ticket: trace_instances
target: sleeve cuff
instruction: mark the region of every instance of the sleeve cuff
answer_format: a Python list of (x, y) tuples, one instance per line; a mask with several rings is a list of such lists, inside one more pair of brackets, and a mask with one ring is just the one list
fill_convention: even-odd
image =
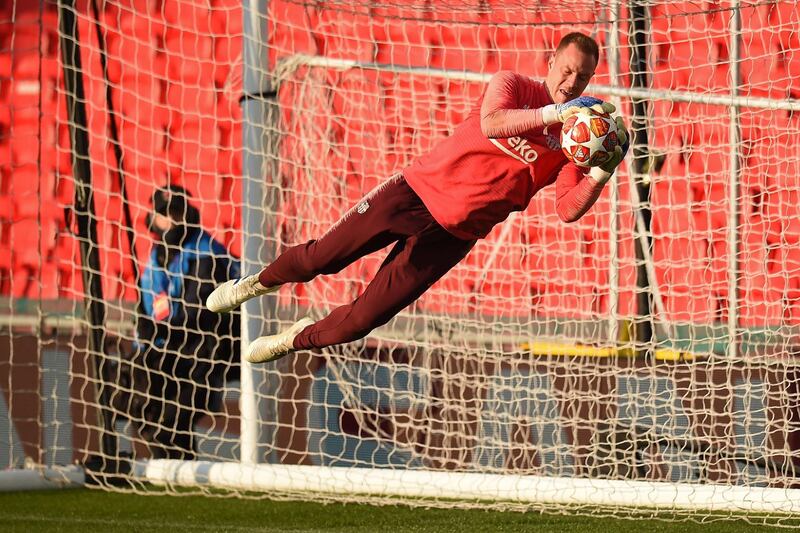
[(541, 108), (541, 112), (542, 120), (546, 125), (550, 125), (558, 122), (558, 115), (555, 104), (550, 104)]
[(599, 184), (603, 184), (607, 182), (613, 174), (605, 171), (599, 167), (592, 167), (588, 173), (589, 177)]

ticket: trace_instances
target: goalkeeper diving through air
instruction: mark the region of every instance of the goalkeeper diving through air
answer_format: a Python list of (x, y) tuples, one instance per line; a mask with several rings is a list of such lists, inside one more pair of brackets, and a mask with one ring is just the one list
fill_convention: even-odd
[(227, 313), (253, 297), (276, 291), (282, 284), (306, 282), (321, 274), (335, 274), (359, 258), (395, 243), (369, 286), (352, 302), (337, 308), (318, 322), (304, 317), (282, 333), (258, 338), (251, 343), (244, 357), (251, 363), (271, 362), (297, 350), (317, 349), (358, 340), (385, 323), (420, 296), (467, 255), (478, 239), (484, 238), (495, 225), (505, 220), (511, 212), (524, 210), (540, 188), (556, 183), (555, 209), (562, 221), (571, 222), (580, 218), (593, 205), (628, 149), (628, 135), (622, 118), (617, 118), (620, 145), (606, 163), (588, 170), (568, 161), (560, 148), (560, 124), (573, 115), (591, 108), (599, 112), (615, 112), (614, 105), (582, 94), (594, 74), (599, 58), (598, 45), (592, 38), (580, 33), (571, 33), (563, 37), (549, 61), (546, 78), (538, 81), (511, 71), (496, 72), (474, 109), (449, 137), (366, 195), (320, 238), (288, 248), (258, 274), (220, 284), (207, 299), (208, 310)]

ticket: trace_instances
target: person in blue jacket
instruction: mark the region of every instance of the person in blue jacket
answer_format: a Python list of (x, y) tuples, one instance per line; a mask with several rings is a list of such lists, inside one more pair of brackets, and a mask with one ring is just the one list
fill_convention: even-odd
[(128, 417), (149, 445), (151, 456), (157, 458), (194, 459), (196, 452), (194, 425), (204, 416), (220, 411), (224, 381), (238, 378), (239, 330), (240, 318), (239, 314), (221, 315), (205, 310), (204, 303), (217, 284), (240, 276), (240, 266), (223, 245), (201, 228), (199, 211), (190, 203), (187, 191), (179, 186), (171, 185), (155, 191), (152, 200), (152, 211), (148, 218), (148, 227), (154, 238), (153, 248), (139, 282), (140, 300), (137, 312), (136, 335), (132, 353), (121, 366), (120, 385), (113, 404)]

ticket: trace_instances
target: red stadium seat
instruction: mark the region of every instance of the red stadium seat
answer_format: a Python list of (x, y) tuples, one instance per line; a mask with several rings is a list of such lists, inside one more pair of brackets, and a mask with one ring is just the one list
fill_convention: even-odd
[(71, 159), (72, 155), (70, 144), (69, 131), (67, 125), (62, 122), (55, 133), (57, 138), (55, 142), (53, 150), (42, 154), (42, 167), (48, 171), (54, 171), (63, 174), (71, 175)]
[(688, 77), (688, 68), (674, 68), (668, 63), (657, 67), (652, 74), (652, 79), (651, 83), (652, 87), (656, 89), (679, 90), (686, 86)]
[(333, 112), (341, 121), (344, 130), (343, 147), (348, 152), (355, 173), (362, 177), (367, 176), (373, 179), (383, 178), (391, 172), (388, 132), (384, 123), (383, 100), (383, 92), (377, 78), (363, 73), (352, 72), (343, 74), (340, 80), (335, 83), (335, 89), (332, 94)]
[(800, 248), (790, 242), (790, 246), (781, 246), (778, 250), (774, 264), (770, 273), (785, 279), (785, 285), (787, 297), (793, 300), (800, 298)]
[(383, 40), (377, 42), (376, 63), (409, 66), (442, 68), (441, 50), (442, 44), (441, 30), (439, 25), (433, 22), (403, 18), (387, 19), (378, 16), (374, 20), (374, 31), (383, 36)]
[[(100, 217), (98, 227), (98, 232), (101, 245), (100, 258), (102, 273), (102, 286), (104, 298), (113, 300), (130, 299), (135, 286), (133, 275), (132, 259), (127, 235), (122, 227), (112, 219), (104, 219)], [(147, 239), (139, 239), (137, 245), (141, 248), (149, 248)], [(119, 205), (115, 200), (114, 204)]]
[(229, 211), (224, 218), (229, 226), (234, 224), (233, 215), (233, 211), (234, 207), (242, 204), (243, 200), (241, 196), (241, 191), (237, 186), (237, 182), (241, 182), (241, 178), (223, 177), (221, 181), (221, 190), (220, 195), (217, 200), (217, 203)]
[(134, 173), (141, 171), (151, 173), (160, 168), (163, 169), (165, 158), (166, 135), (164, 130), (155, 126), (139, 125), (131, 121), (122, 121), (119, 125), (119, 134), (120, 144), (123, 155), (123, 162), (125, 170)]
[(14, 217), (14, 200), (12, 196), (8, 195), (0, 195), (0, 223), (3, 223), (12, 221)]
[(551, 9), (547, 8), (540, 11), (535, 16), (535, 21), (544, 25), (534, 25), (531, 29), (534, 34), (535, 41), (540, 42), (545, 50), (552, 51), (563, 36), (572, 31), (580, 31), (587, 34), (595, 34), (599, 43), (603, 44), (602, 32), (596, 32), (595, 21), (597, 17), (597, 12), (586, 5), (575, 4), (570, 10)]
[(13, 41), (14, 50), (23, 53), (32, 53), (50, 55), (56, 50), (58, 39), (53, 29), (57, 27), (57, 23), (49, 27), (45, 26), (45, 31), (39, 32), (39, 26), (40, 22), (37, 20), (32, 20), (28, 23), (17, 19), (11, 29), (11, 34), (2, 35), (3, 49), (10, 49), (12, 37)]
[(124, 219), (122, 205), (121, 195), (115, 193), (109, 194), (102, 191), (96, 191), (93, 195), (95, 213), (98, 219), (107, 222), (116, 222), (121, 223)]
[(775, 4), (771, 13), (771, 26), (778, 34), (778, 39), (782, 50), (798, 50), (800, 47), (800, 34), (797, 30), (800, 20), (800, 15), (794, 2), (788, 1)]
[(59, 270), (66, 271), (76, 269), (80, 262), (80, 258), (79, 245), (77, 241), (73, 236), (66, 232), (61, 232), (56, 235), (56, 246), (54, 252), (54, 258)]
[(686, 29), (685, 38), (688, 41), (701, 41), (709, 45), (717, 48), (717, 52), (711, 51), (714, 62), (727, 59), (728, 55), (729, 33), (729, 21), (726, 13), (713, 11), (702, 15), (690, 18), (690, 23)]
[(163, 12), (165, 23), (168, 27), (174, 27), (204, 35), (210, 34), (212, 26), (211, 19), (211, 11), (207, 1), (179, 0), (172, 0), (165, 3), (163, 7)]
[(143, 38), (139, 38), (124, 34), (109, 33), (107, 41), (107, 62), (109, 79), (114, 85), (125, 79), (137, 79), (141, 83), (152, 77), (158, 79), (163, 77), (165, 73), (164, 57), (156, 52), (158, 46), (158, 42), (155, 36), (147, 36)]
[(660, 237), (654, 240), (654, 259), (656, 270), (656, 278), (664, 301), (666, 317), (669, 321), (704, 324), (713, 322), (716, 310), (713, 304), (711, 268), (709, 261), (709, 243), (704, 239), (697, 239), (689, 237), (677, 238)]
[(694, 216), (708, 217), (705, 227), (710, 230), (715, 234), (721, 229), (724, 229), (728, 223), (727, 217), (728, 213), (727, 207), (728, 203), (728, 187), (727, 182), (718, 182), (710, 183), (706, 182), (702, 187), (695, 188), (696, 199), (701, 202), (702, 209), (694, 209)]
[[(610, 294), (609, 280), (611, 263), (608, 235), (604, 232), (598, 233), (592, 232), (587, 240), (587, 246), (585, 252), (585, 266), (582, 271), (582, 280), (586, 285), (593, 311), (598, 314), (605, 314), (609, 312)], [(634, 263), (634, 241), (632, 236), (623, 232), (619, 237), (618, 249), (617, 253), (619, 265), (617, 284), (620, 293), (617, 304), (617, 313), (622, 316), (631, 316), (635, 310), (633, 291), (636, 286), (636, 273)], [(621, 228), (631, 226), (623, 220)]]
[[(8, 83), (7, 100), (10, 107), (17, 111), (21, 111), (25, 108), (32, 107), (38, 107), (40, 98), (45, 101), (44, 104), (52, 107), (51, 101), (55, 100), (57, 96), (56, 91), (57, 82), (61, 72), (56, 59), (47, 57), (40, 58), (31, 54), (21, 54), (13, 56), (13, 72), (8, 72)], [(0, 94), (7, 92), (0, 90)], [(3, 84), (6, 85), (6, 79)]]
[(166, 72), (169, 80), (195, 87), (203, 87), (208, 86), (209, 82), (214, 79), (216, 65), (214, 61), (214, 44), (211, 37), (190, 32), (176, 31), (172, 32), (168, 31), (164, 45)]
[[(6, 294), (10, 291), (11, 273), (13, 265), (11, 254), (11, 249), (7, 241), (0, 243), (0, 294)], [(4, 223), (0, 223), (0, 230), (7, 235), (8, 231), (6, 230), (7, 224)]]
[[(349, 163), (342, 163), (348, 178), (348, 195), (355, 200), (373, 188), (396, 170), (396, 157), (389, 148), (391, 132), (383, 127), (375, 131), (364, 130), (358, 131), (348, 130), (345, 134), (345, 143), (348, 153)], [(351, 173), (355, 179), (350, 179)], [(351, 185), (356, 185), (352, 190)]]
[(83, 282), (81, 270), (76, 268), (68, 270), (65, 270), (59, 267), (59, 296), (63, 298), (82, 299), (84, 295)]
[(743, 31), (751, 32), (770, 27), (771, 11), (773, 10), (773, 6), (769, 4), (761, 4), (755, 3), (752, 5), (744, 5), (740, 8), (741, 12), (742, 26)]
[(333, 82), (334, 88), (332, 95), (333, 112), (341, 116), (345, 121), (354, 120), (361, 122), (377, 123), (380, 119), (380, 112), (383, 106), (383, 90), (376, 75), (359, 71), (342, 73), (339, 78)]
[(125, 19), (134, 18), (152, 19), (159, 19), (161, 14), (160, 5), (160, 0), (115, 0), (115, 2), (108, 2), (104, 4), (106, 21), (109, 26), (119, 29), (125, 27)]
[(240, 34), (226, 35), (228, 34), (217, 34), (214, 39), (214, 59), (215, 69), (214, 71), (216, 84), (221, 87), (227, 83), (232, 71), (236, 73), (241, 67), (243, 61), (242, 38)]
[(753, 327), (780, 326), (783, 322), (784, 309), (782, 296), (781, 292), (756, 289), (751, 292), (745, 292), (739, 306), (739, 325), (746, 328)]
[(227, 182), (228, 187), (225, 189), (225, 193), (223, 201), (230, 202), (233, 212), (231, 218), (232, 227), (239, 229), (241, 226), (241, 210), (240, 206), (242, 205), (242, 178), (236, 177)]
[(684, 144), (684, 130), (683, 125), (680, 121), (671, 117), (667, 117), (663, 119), (654, 118), (648, 138), (650, 145), (664, 152), (668, 156), (673, 155), (680, 157), (680, 151)]
[(670, 40), (686, 41), (685, 32), (691, 25), (698, 24), (697, 15), (691, 14), (699, 10), (683, 2), (677, 2), (654, 5), (650, 8), (650, 17), (654, 35), (658, 35), (665, 40), (668, 34)]
[[(776, 253), (786, 248), (791, 249), (800, 245), (800, 220), (796, 217), (796, 212), (800, 194), (796, 188), (792, 189), (775, 188), (763, 196), (764, 210), (763, 225), (767, 230), (763, 238)], [(762, 236), (758, 235), (760, 227), (756, 226), (754, 238), (760, 242)], [(744, 227), (749, 230), (751, 223)]]
[(292, 2), (280, 1), (270, 1), (269, 6), (268, 27), (270, 55), (270, 67), (273, 69), (278, 59), (301, 53), (315, 55), (321, 50), (322, 43), (318, 44), (310, 30), (311, 20), (315, 18), (312, 8)]
[(746, 94), (769, 95), (773, 93), (777, 96), (785, 97), (790, 85), (788, 75), (783, 69), (780, 58), (781, 54), (780, 45), (777, 40), (766, 41), (756, 36), (750, 40), (743, 39), (741, 54), (742, 59), (739, 64), (741, 81)]
[(663, 236), (688, 236), (689, 233), (698, 229), (694, 226), (691, 214), (691, 207), (696, 194), (692, 183), (686, 179), (682, 179), (678, 176), (668, 176), (654, 181), (651, 186), (651, 193), (652, 229), (654, 237)]
[(242, 148), (242, 122), (233, 122), (230, 129), (224, 128), (225, 123), (220, 123), (221, 135), (221, 149), (219, 153), (220, 161), (220, 171), (224, 174), (236, 177), (242, 176), (242, 161), (243, 157)]
[(498, 244), (499, 232), (493, 232), (485, 243), (481, 243), (473, 249), (462, 264), (461, 269), (465, 278), (462, 283), (471, 289), (472, 295), (468, 301), (483, 313), (498, 316), (529, 316), (537, 311), (533, 306), (540, 304), (536, 280), (542, 278), (541, 273), (536, 271), (517, 236), (522, 231), (524, 222), (519, 217), (506, 222), (514, 226), (504, 242)]
[(727, 183), (730, 179), (730, 156), (725, 145), (711, 145), (705, 150), (699, 145), (689, 154), (688, 161), (689, 174), (693, 179), (702, 180), (707, 184), (718, 183)]
[(530, 270), (532, 279), (540, 286), (546, 288), (550, 285), (572, 286), (580, 279), (580, 273), (584, 267), (584, 259), (579, 249), (576, 248), (576, 242), (580, 242), (581, 231), (576, 228), (561, 227), (556, 231), (537, 234), (529, 231), (533, 228), (528, 228), (529, 243), (523, 269)]
[(540, 17), (541, 11), (534, 6), (510, 6), (506, 0), (486, 0), (485, 4), (489, 7), (489, 12), (488, 17), (492, 20), (496, 20), (499, 22), (520, 24), (542, 22)]
[(241, 176), (241, 158), (242, 156), (240, 148), (235, 150), (224, 145), (218, 152), (218, 170), (221, 176), (225, 177), (230, 176)]
[(447, 104), (443, 110), (443, 115), (440, 121), (451, 130), (465, 119), (471, 110), (478, 105), (480, 99), (485, 89), (485, 84), (477, 82), (467, 82), (456, 80), (446, 80), (442, 86), (442, 91), (446, 96), (447, 100)]
[(7, 191), (13, 196), (14, 202), (14, 212), (15, 218), (35, 218), (38, 209), (39, 199), (39, 193), (40, 175), (36, 163), (29, 163), (22, 166), (15, 166), (8, 176), (10, 183), (6, 185)]
[(9, 192), (13, 195), (15, 202), (29, 204), (25, 209), (32, 214), (28, 215), (21, 215), (22, 218), (35, 217), (37, 212), (47, 206), (50, 202), (55, 200), (56, 184), (56, 175), (53, 171), (39, 170), (34, 163), (13, 168), (10, 174), (10, 185)]
[[(4, 133), (0, 133), (0, 168), (6, 169), (10, 169), (12, 165), (12, 149), (11, 145), (5, 137)], [(0, 123), (0, 132), (4, 131), (6, 127), (4, 124)]]
[(410, 127), (429, 131), (438, 111), (445, 107), (445, 103), (438, 80), (422, 76), (397, 75), (387, 88), (385, 104), (387, 124), (398, 127)]
[(222, 191), (222, 179), (216, 174), (211, 173), (209, 174), (183, 174), (182, 179), (182, 184), (189, 190), (192, 195), (198, 202), (209, 203), (219, 203)]
[(755, 109), (743, 109), (740, 115), (740, 119), (742, 131), (742, 140), (752, 142), (759, 141), (763, 138), (772, 136), (777, 126), (776, 121), (780, 118), (780, 113), (764, 113), (763, 111)]
[(743, 218), (740, 229), (741, 251), (742, 272), (752, 281), (754, 287), (759, 287), (763, 288), (769, 285), (768, 281), (765, 277), (769, 270), (769, 264), (772, 259), (770, 255), (770, 250), (777, 250), (781, 243), (781, 224), (777, 218), (772, 218), (768, 216), (754, 216)]
[(212, 0), (211, 7), (212, 34), (216, 36), (224, 35), (235, 36), (241, 36), (243, 32), (242, 4), (237, 0)]
[(725, 94), (730, 92), (729, 85), (727, 66), (720, 66), (716, 64), (701, 64), (692, 66), (687, 69), (685, 86), (682, 90), (708, 93)]
[(651, 102), (650, 109), (655, 120), (668, 121), (668, 119), (679, 119), (683, 114), (683, 108), (685, 104), (681, 102), (662, 99), (656, 99)]
[(233, 224), (233, 204), (228, 200), (222, 200), (222, 180), (216, 175), (189, 175), (184, 177), (186, 187), (192, 194), (194, 202), (201, 214), (201, 226), (222, 240), (220, 236), (222, 232)]
[(594, 306), (594, 298), (592, 294), (583, 290), (580, 286), (572, 285), (561, 285), (553, 283), (547, 285), (543, 291), (532, 294), (532, 300), (539, 305), (531, 310), (535, 316), (551, 318), (565, 318), (578, 319), (591, 317)]
[(240, 146), (241, 142), (241, 127), (243, 119), (242, 108), (239, 102), (239, 97), (228, 89), (232, 86), (229, 85), (218, 93), (218, 98), (216, 110), (216, 116), (219, 127), (224, 135), (234, 135)]
[(788, 326), (796, 326), (800, 325), (800, 298), (795, 293), (795, 296), (785, 298), (783, 312), (783, 323)]
[(162, 96), (159, 83), (153, 78), (149, 76), (133, 76), (123, 78), (112, 93), (112, 99), (115, 110), (126, 118), (139, 125), (164, 126), (167, 122), (168, 116), (162, 102)]
[[(768, 161), (771, 161), (768, 172), (777, 186), (783, 190), (798, 190), (800, 187), (800, 155), (797, 151), (798, 142), (800, 142), (800, 133), (795, 126), (789, 125), (786, 131), (775, 139)], [(783, 126), (776, 126), (780, 128)]]
[[(784, 66), (786, 74), (790, 79), (790, 87), (789, 89), (792, 97), (796, 98), (800, 97), (800, 52), (795, 52), (791, 54), (787, 53), (786, 56), (786, 60)], [(800, 43), (796, 46), (800, 49)]]
[(490, 40), (490, 30), (485, 26), (466, 26), (455, 24), (444, 26), (441, 33), (442, 43), (440, 51), (442, 67), (451, 70), (475, 72), (495, 72), (497, 68), (497, 55), (493, 49), (493, 44)]
[(546, 43), (541, 31), (533, 31), (531, 27), (511, 26), (499, 26), (490, 28), (488, 36), (489, 42), (495, 56), (496, 70), (512, 70), (533, 76), (541, 76), (547, 73), (547, 63), (548, 55), (552, 49)]
[[(16, 166), (40, 161), (36, 147), (40, 142), (44, 146), (54, 146), (57, 142), (56, 135), (55, 122), (51, 120), (41, 120), (38, 108), (33, 108), (16, 110), (13, 114), (13, 119), (9, 126), (13, 136), (10, 143), (12, 163)], [(48, 154), (44, 158), (44, 163), (53, 164)]]
[[(777, 135), (773, 134), (765, 138), (757, 138), (753, 143), (746, 162), (746, 171), (745, 178), (751, 180), (755, 179), (755, 183), (762, 185), (772, 183), (781, 188), (794, 189), (800, 186), (800, 159), (795, 148), (800, 140), (800, 135), (788, 122), (784, 125), (773, 121), (765, 122), (764, 127), (783, 132)], [(764, 128), (764, 135), (769, 135)]]
[(688, 143), (701, 147), (727, 144), (729, 137), (729, 115), (727, 107), (693, 102), (685, 104), (682, 111), (686, 126), (685, 127), (684, 137)]
[(169, 160), (180, 168), (182, 172), (197, 173), (217, 173), (219, 168), (218, 153), (220, 146), (220, 140), (219, 129), (213, 127), (186, 127), (179, 130), (174, 130), (170, 132), (168, 151)]
[(148, 0), (140, 5), (126, 5), (116, 2), (106, 4), (107, 13), (105, 17), (111, 30), (109, 34), (115, 33), (140, 40), (146, 40), (153, 37), (162, 35), (165, 27), (163, 18), (160, 8), (153, 2)]
[(318, 39), (323, 45), (323, 52), (325, 56), (335, 58), (350, 59), (362, 62), (375, 62), (378, 42), (385, 40), (385, 33), (379, 25), (372, 24), (373, 18), (336, 7), (322, 7), (318, 12), (318, 22), (313, 30)]
[(35, 293), (38, 275), (32, 268), (18, 266), (12, 268), (10, 274), (10, 293), (12, 297), (16, 299), (27, 298), (36, 298)]
[(9, 245), (14, 252), (13, 257), (17, 266), (24, 267), (36, 270), (55, 250), (57, 226), (54, 220), (43, 219), (39, 220), (33, 218), (15, 221), (10, 227)]
[(58, 298), (59, 294), (59, 275), (57, 265), (48, 262), (43, 264), (39, 270), (39, 281), (36, 285), (35, 292), (31, 297), (47, 300), (54, 300)]
[(682, 104), (677, 102), (672, 102), (661, 100), (655, 100), (650, 107), (650, 112), (652, 116), (651, 128), (648, 132), (648, 142), (653, 146), (657, 148), (668, 156), (673, 155), (680, 156), (680, 152), (685, 144), (682, 111)]
[(185, 86), (173, 83), (168, 85), (166, 96), (166, 101), (171, 117), (171, 127), (192, 123), (197, 124), (202, 121), (212, 119), (216, 116), (217, 96), (213, 88)]

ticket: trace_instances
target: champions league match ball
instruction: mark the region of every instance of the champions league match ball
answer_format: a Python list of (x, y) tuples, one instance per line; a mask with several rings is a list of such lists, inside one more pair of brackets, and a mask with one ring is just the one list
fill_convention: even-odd
[(593, 110), (587, 112), (579, 112), (567, 119), (563, 124), (561, 132), (561, 142), (562, 150), (568, 160), (581, 167), (594, 167), (602, 164), (610, 158), (619, 142), (616, 123), (608, 113), (599, 113)]

